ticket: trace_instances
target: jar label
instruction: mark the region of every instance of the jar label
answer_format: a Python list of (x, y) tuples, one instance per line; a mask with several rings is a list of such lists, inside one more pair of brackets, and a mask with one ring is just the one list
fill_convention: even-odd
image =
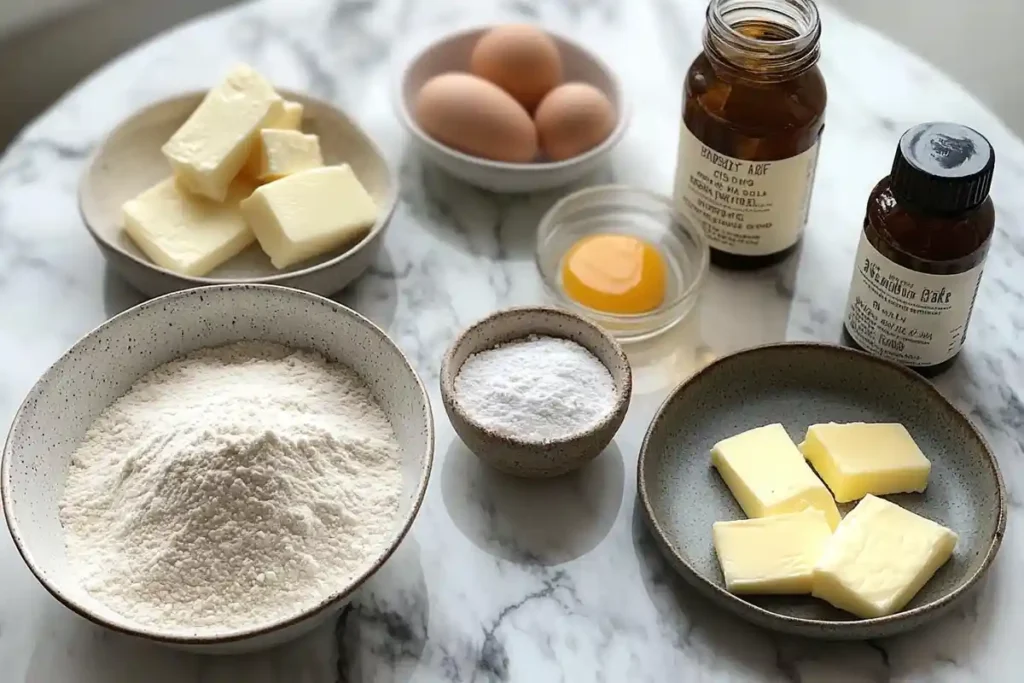
[(846, 308), (845, 323), (850, 336), (866, 351), (908, 366), (925, 367), (942, 363), (955, 355), (963, 345), (983, 269), (983, 263), (965, 272), (946, 275), (925, 274), (904, 267), (889, 260), (876, 249), (862, 232)]
[(807, 219), (819, 147), (819, 142), (797, 156), (773, 161), (751, 161), (734, 158), (717, 152), (701, 142), (683, 122), (681, 129), (674, 192), (674, 202), (678, 210), (701, 227), (712, 248), (738, 255), (768, 255), (787, 249), (798, 241)]

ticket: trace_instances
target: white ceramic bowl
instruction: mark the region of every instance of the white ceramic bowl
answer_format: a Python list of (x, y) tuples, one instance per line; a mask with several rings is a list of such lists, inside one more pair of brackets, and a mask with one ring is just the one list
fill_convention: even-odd
[(325, 164), (348, 163), (378, 206), (377, 220), (363, 240), (278, 271), (256, 243), (203, 278), (182, 275), (154, 264), (135, 244), (123, 229), (122, 204), (171, 174), (171, 168), (159, 149), (196, 107), (205, 93), (198, 90), (159, 101), (133, 114), (114, 129), (95, 152), (82, 177), (79, 188), (79, 208), (82, 219), (109, 264), (136, 289), (149, 296), (213, 284), (244, 283), (280, 284), (327, 296), (335, 294), (361, 275), (374, 261), (397, 202), (398, 181), (377, 145), (350, 117), (328, 103), (288, 90), (279, 91), (284, 98), (304, 104), (302, 131), (318, 135)]
[(610, 68), (599, 57), (566, 37), (547, 31), (557, 44), (563, 61), (565, 81), (582, 81), (595, 86), (607, 96), (615, 108), (617, 121), (612, 133), (598, 146), (579, 156), (561, 162), (506, 163), (471, 156), (437, 142), (420, 128), (412, 114), (415, 97), (425, 82), (439, 74), (455, 71), (468, 72), (471, 52), (477, 41), (492, 26), (484, 26), (452, 33), (432, 43), (417, 53), (401, 70), (394, 94), (395, 108), (400, 121), (410, 134), (415, 146), (423, 157), (463, 181), (495, 192), (518, 193), (551, 189), (573, 182), (594, 171), (607, 161), (610, 152), (623, 137), (629, 122), (629, 113), (620, 82)]
[[(389, 558), (409, 529), (423, 499), (431, 469), (434, 444), (432, 416), (426, 391), (409, 362), (384, 332), (362, 316), (335, 302), (293, 289), (259, 285), (221, 285), (183, 291), (145, 302), (109, 320), (74, 345), (36, 383), (16, 414), (4, 449), (0, 476), (3, 508), (14, 542), (30, 570), (53, 596), (83, 617), (111, 629), (148, 640), (192, 650), (215, 653), (263, 649), (300, 636), (337, 612), (357, 588)], [(355, 370), (367, 383), (392, 424), (401, 447), (403, 486), (398, 519), (384, 548), (350, 583), (338, 585), (335, 592), (312, 608), (300, 610), (275, 623), (209, 635), (170, 634), (135, 623), (105, 607), (84, 590), (68, 566), (58, 508), (72, 454), (93, 419), (145, 373), (192, 350), (244, 340), (261, 340), (314, 350)]]

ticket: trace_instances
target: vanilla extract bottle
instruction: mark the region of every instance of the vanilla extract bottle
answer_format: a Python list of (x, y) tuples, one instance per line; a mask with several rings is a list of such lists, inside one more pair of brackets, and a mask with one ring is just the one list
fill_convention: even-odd
[(725, 268), (752, 269), (779, 263), (795, 250), (807, 220), (827, 100), (826, 84), (817, 66), (821, 29), (817, 8), (812, 0), (711, 0), (707, 10), (702, 50), (686, 74), (674, 197), (677, 208), (702, 228), (710, 244), (712, 263)]
[(986, 257), (995, 228), (995, 209), (989, 194), (994, 174), (995, 154), (988, 140), (977, 131), (957, 123), (923, 123), (908, 130), (900, 139), (890, 174), (876, 184), (869, 197), (844, 317), (843, 340), (849, 345), (902, 364), (930, 377), (942, 372), (955, 362), (965, 341)]

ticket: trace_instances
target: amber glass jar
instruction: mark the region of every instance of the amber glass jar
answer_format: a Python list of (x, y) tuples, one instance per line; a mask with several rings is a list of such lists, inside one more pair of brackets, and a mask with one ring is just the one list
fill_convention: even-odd
[(799, 242), (807, 217), (827, 99), (825, 83), (817, 66), (821, 28), (816, 5), (810, 0), (711, 0), (707, 11), (702, 53), (694, 60), (686, 76), (674, 199), (681, 212), (702, 227), (711, 245), (711, 262), (722, 267), (747, 269), (773, 265), (789, 255)]
[(870, 193), (846, 309), (843, 334), (845, 343), (914, 368), (928, 377), (947, 369), (956, 360), (966, 337), (967, 329), (995, 225), (995, 210), (989, 194), (994, 170), (995, 154), (987, 139), (969, 127), (949, 123), (924, 123), (910, 129), (900, 139), (890, 175), (882, 179)]

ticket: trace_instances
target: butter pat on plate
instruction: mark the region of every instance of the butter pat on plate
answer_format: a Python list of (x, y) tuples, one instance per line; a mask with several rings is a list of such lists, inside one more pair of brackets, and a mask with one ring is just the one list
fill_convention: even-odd
[(167, 178), (123, 205), (124, 227), (129, 236), (148, 257), (158, 265), (179, 274), (200, 277), (205, 275), (255, 242), (255, 237), (239, 210), (239, 202), (252, 191), (251, 185), (240, 180), (232, 184), (223, 203), (192, 195), (180, 187), (174, 178)]
[(807, 594), (811, 593), (814, 568), (833, 532), (824, 515), (820, 510), (810, 508), (799, 512), (754, 519), (718, 522), (713, 525), (713, 541), (728, 591), (737, 594)]
[(912, 492), (923, 492), (927, 486), (931, 465), (904, 426), (897, 423), (852, 423), (846, 424), (828, 423), (810, 426), (800, 448), (804, 455), (831, 490), (837, 502), (842, 503), (858, 500), (868, 494), (881, 495)]
[(209, 91), (196, 109), (161, 149), (171, 164), (180, 184), (190, 191), (218, 201), (224, 201), (231, 183), (246, 163), (251, 153), (255, 137), (267, 122), (283, 115), (283, 102), (266, 79), (250, 67), (237, 64), (222, 82)]
[(375, 202), (358, 180), (350, 167), (345, 164), (311, 169), (290, 175), (257, 188), (249, 198), (241, 202), (241, 210), (271, 262), (277, 269), (283, 269), (312, 257), (328, 252), (347, 242), (353, 242), (365, 236), (376, 220), (378, 211)]
[(272, 181), (301, 171), (324, 166), (318, 136), (309, 135), (293, 130), (264, 129), (260, 133), (260, 160), (258, 176), (259, 181)]
[(822, 512), (831, 528), (836, 528), (841, 518), (833, 496), (812, 470), (781, 424), (772, 424), (763, 427), (752, 429), (719, 442), (712, 448), (712, 462), (747, 516), (753, 518), (796, 512), (813, 507)]
[(958, 537), (953, 531), (884, 499), (868, 494), (843, 520), (827, 544), (814, 570), (812, 594), (839, 608), (862, 618), (876, 618), (893, 614), (903, 609), (953, 553)]

